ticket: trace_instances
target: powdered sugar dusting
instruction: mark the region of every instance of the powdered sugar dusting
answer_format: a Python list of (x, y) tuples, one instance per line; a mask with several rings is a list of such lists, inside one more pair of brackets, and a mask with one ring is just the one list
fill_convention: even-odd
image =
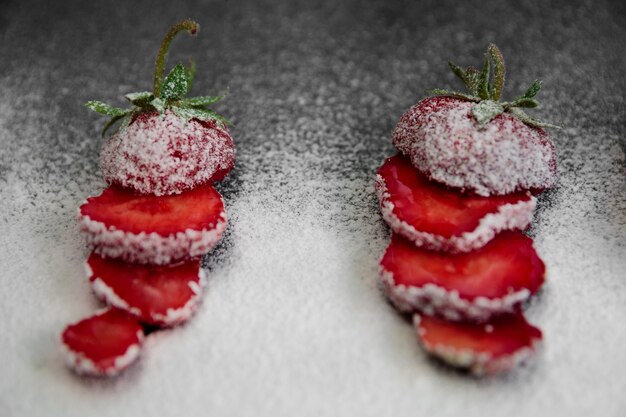
[[(56, 2), (49, 7), (31, 7), (29, 2), (8, 2), (0, 13), (3, 67), (0, 78), (0, 213), (2, 283), (0, 307), (11, 318), (1, 322), (0, 350), (6, 359), (0, 389), (5, 416), (153, 416), (186, 412), (189, 417), (212, 415), (299, 416), (413, 416), (422, 411), (443, 417), (499, 415), (505, 416), (618, 415), (626, 408), (626, 379), (617, 377), (626, 371), (626, 330), (622, 318), (626, 313), (626, 165), (624, 157), (623, 54), (618, 53), (626, 28), (619, 25), (618, 1), (535, 2), (523, 7), (515, 2), (413, 2), (371, 1), (366, 6), (350, 0), (302, 3), (299, 8), (289, 2), (160, 2), (158, 8), (147, 2)], [(545, 330), (547, 347), (537, 364), (492, 380), (464, 378), (445, 367), (433, 366), (417, 345), (412, 327), (384, 301), (377, 287), (378, 259), (388, 243), (389, 230), (380, 214), (372, 178), (384, 155), (393, 155), (390, 134), (399, 117), (430, 88), (455, 85), (444, 62), (472, 63), (493, 39), (512, 57), (508, 93), (520, 92), (533, 77), (544, 79), (539, 117), (568, 126), (554, 134), (559, 160), (560, 186), (541, 196), (531, 231), (550, 272), (550, 283), (525, 313)], [(123, 106), (122, 94), (148, 87), (154, 49), (173, 16), (198, 17), (203, 27), (196, 39), (179, 38), (169, 62), (195, 57), (199, 61), (195, 94), (209, 94), (229, 84), (231, 93), (215, 110), (233, 120), (238, 162), (226, 181), (217, 185), (228, 206), (229, 226), (222, 241), (205, 260), (211, 292), (192, 321), (175, 331), (153, 333), (146, 342), (148, 361), (113, 381), (77, 381), (60, 363), (53, 341), (66, 322), (90, 313), (97, 307), (81, 268), (88, 253), (76, 227), (75, 210), (85, 196), (105, 187), (98, 168), (103, 118), (79, 105), (92, 97)]]
[(483, 196), (506, 194), (521, 190), (550, 188), (556, 183), (556, 162), (554, 148), (546, 132), (537, 128), (532, 128), (507, 113), (499, 115), (480, 130), (470, 111), (474, 103), (448, 97), (432, 97), (423, 100), (411, 108), (402, 116), (393, 133), (393, 144), (422, 172), (434, 180), (449, 186), (471, 191)]
[(142, 193), (160, 195), (177, 194), (201, 184), (223, 177), (234, 165), (235, 150), (233, 142), (226, 128), (215, 123), (202, 122), (192, 119), (187, 122), (174, 114), (170, 109), (161, 114), (142, 114), (132, 123), (109, 138), (102, 147), (101, 160), (101, 167), (105, 180), (109, 183), (132, 189)]

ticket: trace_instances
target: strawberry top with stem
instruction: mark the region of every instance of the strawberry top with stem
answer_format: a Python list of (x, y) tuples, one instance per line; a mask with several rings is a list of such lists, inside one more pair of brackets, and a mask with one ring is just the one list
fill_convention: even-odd
[(92, 110), (111, 117), (102, 130), (102, 135), (117, 122), (122, 121), (117, 129), (122, 129), (129, 125), (138, 114), (155, 112), (162, 114), (167, 110), (171, 110), (179, 117), (187, 121), (194, 119), (202, 121), (213, 121), (223, 124), (228, 124), (227, 119), (207, 107), (224, 98), (226, 94), (215, 96), (186, 97), (192, 86), (196, 71), (195, 61), (191, 60), (188, 68), (179, 62), (163, 79), (164, 69), (171, 42), (178, 33), (186, 31), (193, 36), (199, 31), (199, 24), (192, 20), (183, 20), (173, 25), (163, 39), (156, 58), (153, 79), (153, 92), (146, 91), (126, 94), (125, 98), (134, 106), (128, 109), (114, 107), (99, 101), (89, 101), (84, 105)]
[[(542, 122), (529, 116), (522, 108), (535, 108), (539, 106), (538, 101), (534, 98), (541, 88), (541, 81), (535, 79), (525, 93), (508, 102), (500, 102), (505, 80), (505, 65), (502, 53), (495, 44), (490, 44), (486, 53), (482, 71), (470, 65), (465, 70), (451, 62), (447, 63), (456, 76), (460, 78), (469, 90), (469, 94), (442, 89), (436, 89), (429, 91), (430, 94), (447, 96), (477, 103), (472, 107), (472, 113), (480, 128), (485, 127), (487, 123), (500, 114), (507, 112), (514, 116), (529, 126), (543, 128), (560, 128), (560, 126)], [(493, 62), (493, 76), (490, 74)]]

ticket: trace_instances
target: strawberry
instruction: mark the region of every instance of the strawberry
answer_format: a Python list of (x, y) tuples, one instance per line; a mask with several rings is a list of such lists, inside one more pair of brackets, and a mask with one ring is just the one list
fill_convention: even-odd
[(430, 251), (418, 248), (413, 244), (397, 235), (393, 235), (391, 242), (380, 263), (382, 283), (390, 299), (398, 309), (405, 312), (420, 311), (431, 315), (436, 314), (451, 320), (466, 320), (485, 321), (494, 315), (513, 311), (532, 294), (536, 293), (543, 283), (545, 268), (543, 263), (533, 248), (532, 240), (519, 232), (505, 232), (498, 235), (484, 247), (468, 253), (454, 254)]
[(182, 323), (190, 318), (195, 310), (201, 296), (204, 277), (199, 260), (193, 260), (171, 266), (149, 266), (129, 264), (119, 260), (105, 259), (94, 253), (87, 260), (86, 267), (88, 276), (94, 293), (105, 302), (134, 316), (143, 323), (160, 326), (170, 326)]
[[(521, 190), (542, 190), (555, 185), (557, 175), (555, 150), (549, 136), (543, 128), (556, 126), (540, 122), (527, 115), (521, 108), (538, 107), (538, 102), (533, 98), (541, 88), (541, 81), (534, 81), (525, 93), (509, 102), (499, 102), (504, 83), (505, 71), (503, 56), (493, 43), (488, 50), (482, 72), (472, 67), (465, 70), (449, 62), (454, 73), (463, 80), (471, 94), (442, 90), (432, 90), (438, 96), (426, 98), (412, 107), (402, 116), (393, 133), (393, 143), (401, 153), (407, 156), (418, 170), (431, 179), (452, 187), (474, 192), (483, 196), (508, 194)], [(490, 82), (491, 60), (494, 64), (493, 82)]]
[(226, 215), (222, 198), (218, 192), (210, 185), (203, 185), (182, 194), (158, 197), (149, 195), (136, 194), (114, 186), (105, 189), (101, 195), (89, 198), (79, 207), (79, 223), (88, 243), (96, 253), (105, 257), (120, 258), (125, 261), (134, 263), (163, 265), (190, 258), (197, 258), (209, 252), (219, 240), (226, 226)]
[(114, 308), (108, 308), (88, 318), (66, 327), (61, 336), (61, 346), (68, 365), (80, 374), (99, 376), (113, 376), (126, 368), (138, 358), (144, 335), (143, 329), (134, 318), (121, 311)]
[(502, 230), (524, 229), (530, 224), (536, 199), (527, 192), (522, 192), (501, 196), (483, 197), (472, 194), (464, 194), (431, 181), (413, 167), (406, 158), (397, 155), (386, 160), (382, 167), (378, 170), (376, 178), (376, 188), (383, 217), (394, 232), (413, 242), (418, 246), (428, 249), (455, 252), (466, 252), (482, 247)]
[(216, 122), (196, 119), (185, 120), (169, 109), (162, 114), (152, 112), (139, 114), (129, 125), (109, 138), (103, 146), (101, 157), (101, 167), (106, 182), (144, 193), (151, 193), (157, 195), (165, 195), (179, 193), (201, 184), (219, 181), (230, 171), (234, 163), (234, 145), (225, 125)]
[(467, 369), (472, 373), (478, 375), (499, 373), (510, 369), (529, 358), (538, 348), (542, 340), (542, 332), (528, 323), (520, 312), (495, 317), (486, 323), (451, 322), (435, 317), (416, 314), (414, 318), (414, 324), (421, 343), (426, 351), (453, 366)]
[(97, 101), (90, 101), (85, 105), (94, 111), (112, 117), (103, 130), (103, 134), (117, 122), (121, 121), (119, 128), (104, 144), (101, 157), (101, 166), (104, 177), (108, 183), (131, 189), (139, 193), (159, 195), (177, 194), (203, 184), (220, 180), (232, 169), (234, 162), (234, 144), (227, 127), (227, 120), (207, 107), (221, 100), (224, 96), (185, 97), (191, 89), (195, 75), (195, 64), (186, 67), (178, 63), (164, 79), (163, 72), (170, 43), (177, 33), (186, 30), (193, 35), (200, 29), (196, 22), (187, 20), (174, 25), (165, 37), (158, 52), (154, 73), (153, 91), (126, 94), (133, 107), (129, 109), (116, 108)]

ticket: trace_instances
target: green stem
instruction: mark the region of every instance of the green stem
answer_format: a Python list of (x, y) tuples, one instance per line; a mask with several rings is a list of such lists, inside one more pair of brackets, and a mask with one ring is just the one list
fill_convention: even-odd
[(503, 56), (501, 52), (497, 46), (493, 43), (488, 46), (488, 52), (493, 62), (494, 66), (494, 74), (493, 85), (491, 91), (492, 99), (495, 101), (499, 101), (504, 87), (505, 79), (505, 64)]
[(172, 26), (164, 38), (162, 42), (156, 58), (153, 80), (153, 92), (155, 97), (160, 97), (161, 87), (163, 79), (164, 67), (171, 42), (178, 33), (184, 30), (188, 31), (190, 35), (195, 35), (199, 29), (199, 24), (192, 20), (183, 20)]

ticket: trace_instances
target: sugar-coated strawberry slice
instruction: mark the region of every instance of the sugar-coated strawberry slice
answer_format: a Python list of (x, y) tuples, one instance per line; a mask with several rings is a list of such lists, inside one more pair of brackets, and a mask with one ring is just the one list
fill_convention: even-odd
[(522, 230), (530, 224), (536, 200), (528, 191), (500, 196), (482, 197), (475, 194), (466, 194), (431, 181), (414, 167), (409, 160), (399, 155), (387, 159), (377, 172), (376, 181), (376, 188), (383, 217), (395, 233), (399, 234), (413, 242), (418, 246), (430, 249), (454, 252), (467, 252), (482, 247), (502, 230)]
[(138, 358), (144, 335), (142, 326), (132, 317), (120, 310), (113, 308), (108, 308), (88, 318), (67, 326), (61, 335), (61, 345), (66, 361), (70, 367), (80, 374), (98, 376), (113, 376), (126, 368)]
[(204, 276), (199, 260), (192, 260), (170, 266), (160, 266), (129, 264), (123, 261), (114, 259), (105, 259), (93, 252), (86, 264), (87, 273), (94, 293), (105, 302), (134, 316), (143, 323), (161, 326), (172, 326), (188, 320), (193, 314), (201, 298)]
[(408, 157), (416, 168), (431, 179), (449, 186), (471, 191), (484, 196), (509, 194), (516, 191), (529, 189), (542, 190), (552, 187), (557, 181), (556, 154), (548, 132), (540, 128), (530, 126), (508, 112), (498, 115), (481, 129), (473, 115), (474, 103), (447, 96), (437, 96), (424, 99), (412, 107), (402, 116), (393, 132), (393, 143), (400, 152)]
[(107, 182), (145, 194), (166, 195), (175, 194), (189, 190), (199, 185), (221, 180), (232, 168), (234, 164), (235, 150), (233, 141), (225, 125), (216, 121), (186, 120), (178, 116), (171, 110), (167, 110), (162, 114), (151, 112), (145, 112), (138, 115), (129, 126), (117, 132), (106, 141), (102, 148), (101, 163), (103, 175)]
[(485, 323), (451, 322), (437, 317), (415, 314), (414, 323), (421, 344), (427, 352), (441, 359), (450, 365), (467, 369), (474, 374), (478, 375), (499, 373), (508, 370), (525, 361), (537, 350), (542, 340), (542, 332), (527, 322), (521, 313), (515, 313), (498, 316)]
[(95, 252), (105, 257), (122, 259), (132, 263), (165, 265), (189, 258), (197, 258), (209, 252), (219, 240), (226, 226), (226, 215), (221, 195), (211, 185), (203, 185), (181, 194), (157, 197), (149, 195), (136, 194), (114, 186), (107, 188), (100, 196), (88, 198), (79, 208), (79, 222), (89, 244)]
[(418, 248), (410, 242), (397, 235), (393, 235), (391, 242), (381, 261), (381, 280), (388, 296), (397, 308), (405, 312), (419, 311), (431, 315), (439, 315), (451, 320), (465, 320), (486, 321), (493, 315), (515, 311), (519, 304), (538, 291), (544, 280), (545, 266), (533, 247), (531, 239), (519, 232), (503, 232), (483, 247), (473, 252), (457, 254), (431, 251)]

